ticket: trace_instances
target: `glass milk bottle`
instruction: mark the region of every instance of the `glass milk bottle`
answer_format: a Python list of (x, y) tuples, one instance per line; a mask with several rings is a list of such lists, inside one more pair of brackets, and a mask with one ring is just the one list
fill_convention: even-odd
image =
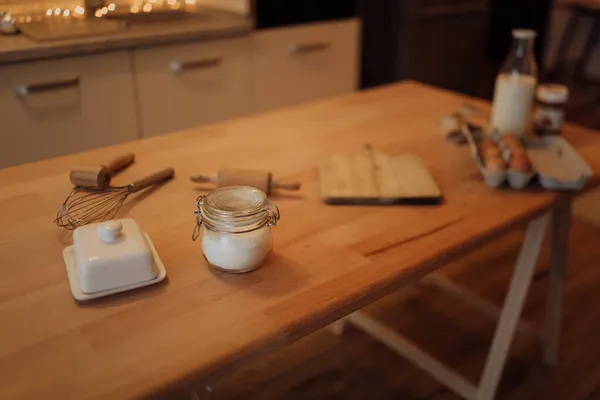
[(501, 133), (524, 134), (528, 125), (537, 82), (537, 68), (533, 49), (536, 32), (528, 29), (516, 29), (512, 31), (513, 39), (512, 47), (505, 62), (496, 79), (491, 118), (491, 127)]

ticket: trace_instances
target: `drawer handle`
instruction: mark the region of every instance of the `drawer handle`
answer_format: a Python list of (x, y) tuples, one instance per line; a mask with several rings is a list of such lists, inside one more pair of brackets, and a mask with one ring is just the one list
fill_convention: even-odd
[(221, 65), (223, 61), (221, 57), (215, 57), (201, 60), (191, 61), (173, 61), (169, 63), (169, 68), (172, 72), (176, 73), (180, 73), (185, 70), (198, 69), (204, 69), (213, 68)]
[(79, 78), (50, 82), (16, 86), (14, 89), (15, 94), (19, 96), (26, 96), (32, 94), (47, 92), (52, 91), (63, 90), (79, 86)]
[(320, 51), (324, 50), (330, 47), (330, 43), (326, 42), (312, 42), (310, 43), (297, 43), (289, 44), (287, 48), (288, 54), (292, 55), (296, 55), (306, 53)]

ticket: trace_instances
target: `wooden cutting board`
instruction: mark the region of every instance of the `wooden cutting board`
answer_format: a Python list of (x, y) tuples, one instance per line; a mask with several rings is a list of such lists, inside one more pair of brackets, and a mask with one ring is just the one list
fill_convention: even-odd
[(438, 204), (442, 201), (441, 192), (427, 167), (421, 158), (411, 155), (391, 156), (375, 149), (366, 144), (358, 153), (347, 155), (334, 155), (323, 161), (320, 166), (320, 180), (322, 197), (325, 203), (332, 204)]

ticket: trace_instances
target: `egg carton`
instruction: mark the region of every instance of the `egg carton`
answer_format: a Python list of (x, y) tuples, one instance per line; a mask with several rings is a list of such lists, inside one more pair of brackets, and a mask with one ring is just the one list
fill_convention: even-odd
[(584, 160), (562, 136), (549, 136), (538, 138), (520, 138), (521, 142), (533, 166), (533, 172), (529, 173), (509, 170), (503, 171), (491, 171), (485, 167), (479, 148), (479, 143), (486, 138), (497, 142), (503, 150), (502, 156), (506, 162), (512, 157), (510, 151), (497, 133), (492, 133), (481, 139), (476, 140), (466, 129), (464, 133), (468, 141), (474, 158), (486, 184), (492, 187), (499, 188), (507, 185), (513, 189), (522, 190), (538, 182), (541, 187), (548, 190), (580, 190), (584, 187), (592, 173), (591, 167)]

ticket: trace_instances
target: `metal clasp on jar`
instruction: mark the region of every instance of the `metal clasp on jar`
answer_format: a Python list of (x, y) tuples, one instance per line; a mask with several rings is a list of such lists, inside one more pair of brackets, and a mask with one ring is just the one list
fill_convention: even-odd
[(278, 222), (280, 219), (280, 212), (278, 207), (274, 204), (269, 202), (268, 204), (267, 202), (267, 207), (272, 207), (275, 209), (267, 208), (265, 211), (270, 214), (268, 222), (267, 221), (266, 226), (276, 226)]
[(192, 236), (192, 240), (195, 241), (198, 237), (200, 233), (200, 229), (202, 225), (203, 218), (202, 217), (201, 211), (201, 207), (203, 203), (204, 195), (200, 195), (196, 200), (196, 204), (195, 202), (197, 209), (193, 211), (196, 219), (196, 224), (194, 228)]

